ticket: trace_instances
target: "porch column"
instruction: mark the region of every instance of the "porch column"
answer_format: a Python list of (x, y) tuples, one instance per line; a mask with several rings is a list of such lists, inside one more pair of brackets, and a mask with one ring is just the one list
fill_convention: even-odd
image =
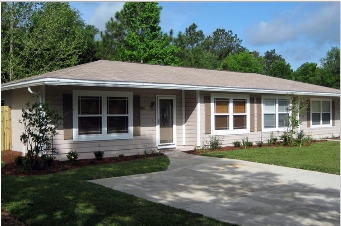
[(185, 146), (186, 144), (186, 125), (185, 110), (185, 90), (182, 90), (182, 145)]
[(198, 90), (196, 90), (196, 100), (197, 104), (196, 102), (197, 118), (197, 140), (196, 145), (197, 147), (201, 146), (200, 143), (201, 142), (200, 135), (200, 91)]

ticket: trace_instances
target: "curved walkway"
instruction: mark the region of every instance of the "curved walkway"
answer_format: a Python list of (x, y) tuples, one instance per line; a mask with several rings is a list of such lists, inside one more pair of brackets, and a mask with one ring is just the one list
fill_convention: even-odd
[(166, 171), (145, 174), (95, 180), (90, 182), (98, 184), (152, 201), (197, 213), (223, 221), (247, 226), (254, 225), (340, 225), (340, 176), (336, 175), (256, 163), (238, 160), (224, 159), (191, 155), (178, 151), (165, 151), (170, 160), (170, 165)]

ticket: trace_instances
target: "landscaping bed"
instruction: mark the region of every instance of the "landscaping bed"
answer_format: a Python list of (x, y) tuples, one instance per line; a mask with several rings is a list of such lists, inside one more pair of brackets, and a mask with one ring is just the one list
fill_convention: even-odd
[(52, 165), (46, 169), (38, 170), (25, 170), (24, 172), (22, 166), (18, 166), (15, 162), (15, 158), (23, 154), (20, 152), (7, 150), (1, 152), (1, 160), (7, 163), (6, 164), (2, 171), (3, 174), (12, 175), (20, 175), (24, 176), (35, 175), (43, 175), (55, 173), (84, 167), (93, 165), (106, 164), (110, 164), (148, 158), (163, 155), (163, 153), (159, 153), (142, 155), (122, 156), (116, 157), (109, 157), (103, 158), (99, 160), (95, 159), (83, 159), (71, 161), (61, 161), (57, 160), (53, 161)]
[[(242, 146), (238, 147), (230, 146), (225, 146), (219, 149), (210, 150), (210, 149), (205, 150), (201, 149), (197, 149), (193, 150), (185, 151), (184, 152), (189, 154), (200, 155), (207, 152), (215, 152), (232, 151), (246, 149)], [(274, 148), (272, 147), (276, 147), (280, 148), (283, 147), (287, 148), (289, 146), (284, 146), (279, 142), (276, 143), (271, 145), (269, 145), (265, 143), (260, 147), (257, 145), (248, 146), (247, 149), (264, 148), (269, 147)], [(314, 140), (304, 146), (309, 146), (314, 143), (325, 142), (328, 140)]]

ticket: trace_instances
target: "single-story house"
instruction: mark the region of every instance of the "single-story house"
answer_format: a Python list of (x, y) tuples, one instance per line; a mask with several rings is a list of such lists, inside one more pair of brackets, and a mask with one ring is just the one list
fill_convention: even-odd
[(98, 150), (105, 151), (114, 155), (143, 153), (146, 148), (167, 148), (192, 149), (197, 146), (201, 146), (214, 135), (220, 136), (224, 146), (246, 137), (251, 141), (267, 141), (271, 135), (278, 137), (286, 130), (284, 121), (289, 94), (301, 95), (309, 100), (310, 105), (305, 112), (299, 115), (301, 130), (316, 139), (340, 135), (340, 90), (258, 74), (167, 66), (100, 60), (6, 83), (1, 86), (2, 104), (11, 107), (12, 127), (12, 150), (23, 151), (24, 147), (19, 138), (23, 131), (23, 125), (18, 122), (21, 117), (21, 109), (25, 107), (25, 102), (32, 99), (33, 93), (41, 92), (41, 101), (47, 101), (63, 115), (63, 121), (53, 142), (61, 159), (69, 150), (75, 150), (79, 153), (91, 153)]

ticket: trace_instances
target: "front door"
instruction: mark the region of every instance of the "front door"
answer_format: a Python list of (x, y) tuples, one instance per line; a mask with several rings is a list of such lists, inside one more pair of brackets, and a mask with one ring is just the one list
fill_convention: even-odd
[(159, 96), (158, 99), (157, 119), (158, 125), (158, 139), (157, 146), (160, 148), (174, 147), (175, 145), (175, 110), (174, 101), (175, 97), (171, 96)]

